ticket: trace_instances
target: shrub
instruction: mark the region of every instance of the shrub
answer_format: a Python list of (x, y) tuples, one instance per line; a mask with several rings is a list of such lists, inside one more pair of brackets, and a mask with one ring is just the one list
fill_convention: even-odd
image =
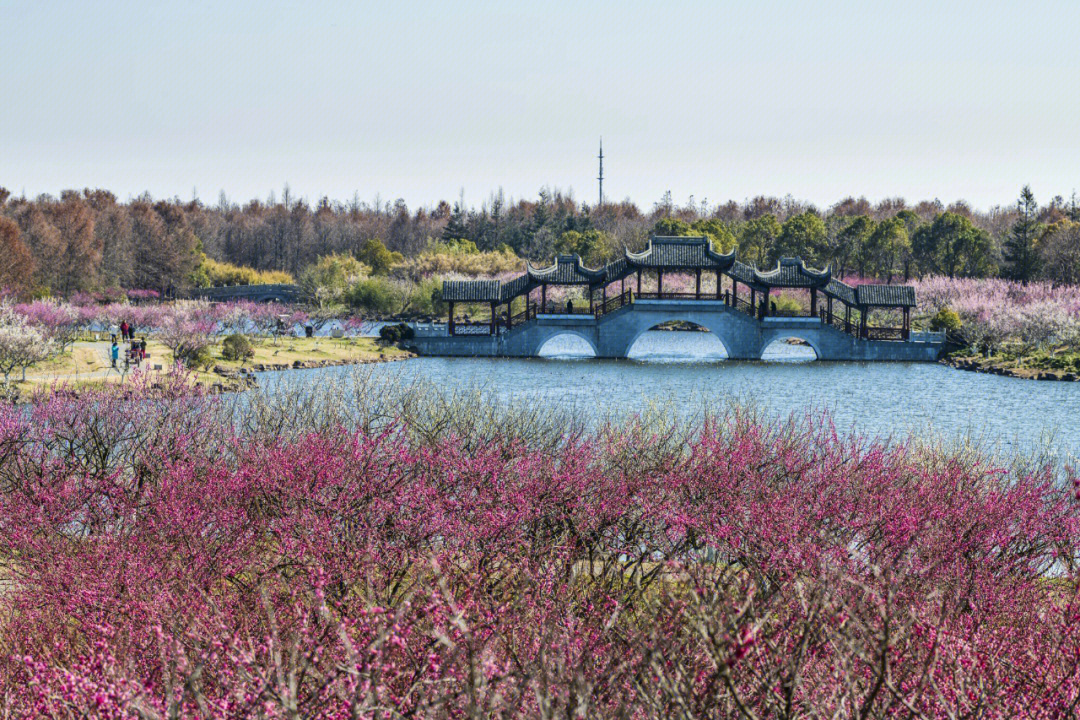
[(284, 284), (292, 284), (294, 280), (289, 273), (281, 271), (260, 271), (250, 267), (236, 265), (226, 262), (219, 262), (207, 257), (203, 256), (198, 266), (192, 272), (188, 279), (197, 287), (249, 285)]
[(350, 305), (370, 315), (379, 316), (387, 316), (395, 314), (400, 308), (399, 288), (390, 279), (383, 277), (373, 277), (357, 282), (348, 292), (346, 297)]
[(483, 277), (497, 275), (504, 273), (518, 273), (524, 270), (524, 262), (507, 246), (503, 245), (494, 251), (482, 252), (467, 252), (459, 248), (448, 248), (440, 244), (426, 250), (416, 257), (406, 261), (398, 271), (411, 278), (417, 280), (434, 275), (439, 276), (455, 274), (473, 277)]
[(227, 360), (232, 361), (244, 361), (254, 356), (255, 352), (251, 342), (247, 336), (239, 333), (230, 334), (223, 342), (222, 351), (222, 357)]
[(404, 259), (401, 253), (390, 251), (379, 239), (369, 239), (362, 245), (358, 254), (359, 261), (371, 269), (371, 273), (375, 275), (385, 275), (393, 266), (403, 263)]
[(778, 313), (801, 313), (805, 312), (803, 305), (795, 298), (787, 294), (781, 293), (772, 300)]
[(961, 326), (961, 320), (957, 313), (946, 306), (942, 306), (939, 310), (931, 319), (930, 324), (931, 330), (937, 331), (944, 330), (952, 332), (958, 331)]
[(207, 370), (213, 364), (214, 360), (209, 345), (202, 345), (191, 348), (177, 357), (187, 368)]
[(400, 341), (413, 339), (415, 333), (412, 327), (403, 323), (391, 325), (386, 325), (380, 328), (380, 339), (389, 343), (395, 343)]
[(334, 253), (317, 258), (316, 262), (306, 267), (297, 280), (307, 300), (321, 308), (329, 304), (341, 303), (349, 286), (366, 277), (371, 273), (371, 269), (347, 253), (339, 254)]
[(164, 319), (158, 337), (164, 345), (171, 350), (175, 361), (191, 368), (204, 366), (210, 363), (209, 338), (214, 326), (213, 322), (206, 320), (196, 320), (183, 313), (177, 313)]
[(442, 300), (442, 281), (435, 278), (428, 278), (417, 283), (410, 293), (409, 304), (410, 311), (417, 315), (439, 315), (445, 310)]

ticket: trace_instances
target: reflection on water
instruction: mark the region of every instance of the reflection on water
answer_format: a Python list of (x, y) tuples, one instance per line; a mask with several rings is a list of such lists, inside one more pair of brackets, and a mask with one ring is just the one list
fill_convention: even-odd
[(647, 331), (640, 336), (629, 349), (629, 359), (640, 362), (680, 363), (685, 362), (723, 362), (728, 356), (727, 350), (717, 336), (711, 332), (695, 331)]
[(570, 333), (555, 336), (543, 344), (539, 351), (539, 357), (547, 359), (569, 360), (591, 358), (596, 357), (592, 347), (583, 337)]
[[(627, 359), (643, 362), (722, 362), (728, 358), (727, 350), (719, 338), (711, 332), (695, 331), (664, 331), (654, 330), (643, 333), (630, 348)], [(591, 358), (595, 356), (591, 346), (584, 338), (567, 332), (552, 338), (544, 344), (539, 353), (541, 358), (563, 360)], [(791, 344), (783, 340), (777, 340), (769, 345), (764, 351), (761, 359), (768, 362), (806, 362), (816, 360), (815, 352), (807, 344)]]
[[(673, 413), (696, 412), (702, 404), (734, 398), (753, 402), (766, 411), (783, 416), (811, 409), (828, 409), (837, 427), (879, 437), (901, 436), (910, 431), (934, 431), (954, 440), (969, 434), (1008, 451), (1035, 447), (1049, 440), (1059, 449), (1080, 456), (1080, 383), (1031, 381), (955, 370), (936, 363), (779, 362), (724, 361), (717, 356), (723, 347), (710, 333), (655, 331), (644, 334), (634, 346), (631, 360), (427, 358), (375, 366), (370, 371), (430, 381), (433, 386), (453, 390), (481, 387), (513, 402), (544, 403), (598, 417), (621, 412), (635, 412), (661, 403)], [(351, 368), (335, 367), (308, 371), (287, 371), (289, 382), (323, 382), (326, 378), (351, 373)], [(769, 349), (787, 359), (814, 357), (809, 346), (776, 343)], [(264, 372), (267, 379), (282, 375)]]

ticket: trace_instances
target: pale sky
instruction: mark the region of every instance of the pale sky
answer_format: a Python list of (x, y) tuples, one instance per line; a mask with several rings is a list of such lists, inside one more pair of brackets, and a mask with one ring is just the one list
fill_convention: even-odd
[(1039, 201), (1080, 190), (1080, 1), (1014, 2), (655, 2), (383, 2), (65, 2), (0, 0), (0, 185), (29, 196), (88, 186), (106, 188), (124, 199), (140, 193), (216, 202), (222, 189), (233, 202), (280, 192), (287, 182), (297, 197), (404, 199), (412, 208), (463, 195), (474, 206), (500, 187), (512, 198), (535, 197), (542, 185), (573, 191), (577, 199), (595, 202), (597, 138), (605, 139), (605, 197), (651, 207), (667, 189), (680, 204), (691, 195), (714, 202), (787, 194), (825, 207), (848, 195), (968, 201), (980, 208), (1013, 203), (1022, 184), (1030, 183)]

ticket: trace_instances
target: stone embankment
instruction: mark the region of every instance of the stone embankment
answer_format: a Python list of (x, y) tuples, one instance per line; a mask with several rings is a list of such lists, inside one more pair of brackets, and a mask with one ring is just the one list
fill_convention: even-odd
[(405, 355), (319, 360), (296, 360), (290, 363), (255, 363), (249, 367), (233, 368), (220, 365), (214, 366), (211, 372), (223, 380), (209, 383), (207, 387), (212, 392), (229, 392), (258, 387), (254, 374), (260, 372), (323, 368), (335, 366), (377, 364), (405, 360), (416, 356), (409, 354)]
[(1022, 379), (1057, 381), (1080, 381), (1080, 375), (1074, 372), (1059, 370), (1031, 368), (1017, 368), (1005, 366), (978, 358), (963, 357), (941, 359), (941, 363), (957, 369)]
[[(247, 372), (254, 372), (277, 371), (295, 369), (310, 369), (334, 366), (354, 365), (375, 364), (405, 360), (416, 356), (409, 353), (408, 355), (382, 356), (378, 357), (351, 359), (314, 360), (297, 360), (290, 363), (255, 363)], [(216, 373), (219, 368), (215, 368)]]

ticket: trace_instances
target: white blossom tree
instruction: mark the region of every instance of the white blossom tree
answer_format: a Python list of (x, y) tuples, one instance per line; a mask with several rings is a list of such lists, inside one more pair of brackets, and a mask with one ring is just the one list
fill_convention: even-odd
[(22, 380), (25, 380), (27, 367), (50, 357), (56, 352), (55, 343), (41, 330), (29, 324), (25, 316), (17, 312), (9, 304), (1, 304), (0, 309), (0, 371), (3, 375), (5, 383), (9, 381), (11, 372), (22, 369)]

